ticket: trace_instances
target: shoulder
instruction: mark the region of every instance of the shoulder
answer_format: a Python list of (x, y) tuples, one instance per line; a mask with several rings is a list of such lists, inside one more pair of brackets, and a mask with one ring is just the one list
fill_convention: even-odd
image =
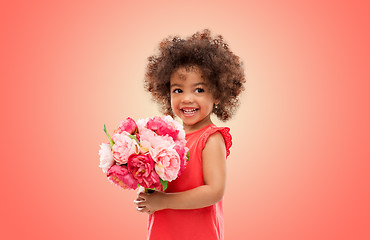
[(213, 132), (205, 139), (205, 141), (203, 151), (204, 154), (212, 153), (216, 153), (220, 154), (220, 153), (226, 156), (226, 150), (224, 138), (222, 134), (218, 131), (217, 130)]
[(230, 148), (232, 144), (232, 138), (229, 132), (231, 128), (225, 127), (218, 127), (214, 125), (211, 125), (204, 133), (201, 141), (202, 143), (202, 149), (204, 150), (209, 149), (213, 150), (222, 149), (226, 149), (226, 155), (227, 157), (230, 153)]
[(214, 132), (208, 136), (207, 141), (206, 139), (205, 146), (203, 147), (207, 148), (205, 147), (212, 145), (210, 146), (215, 146), (219, 145), (221, 146), (225, 146), (225, 143), (223, 135), (218, 131), (216, 131)]

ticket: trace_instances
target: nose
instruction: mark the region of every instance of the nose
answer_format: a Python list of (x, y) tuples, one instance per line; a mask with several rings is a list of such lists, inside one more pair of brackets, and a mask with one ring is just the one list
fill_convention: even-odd
[(183, 95), (182, 102), (185, 103), (192, 103), (193, 101), (193, 97), (191, 93), (187, 93)]

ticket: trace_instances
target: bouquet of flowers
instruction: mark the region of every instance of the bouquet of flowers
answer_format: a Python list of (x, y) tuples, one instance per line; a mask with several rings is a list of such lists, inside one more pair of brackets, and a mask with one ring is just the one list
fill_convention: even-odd
[(170, 116), (159, 117), (140, 119), (136, 122), (130, 117), (122, 121), (111, 137), (104, 126), (104, 130), (109, 139), (109, 143), (101, 143), (99, 152), (101, 168), (111, 182), (124, 189), (135, 189), (141, 186), (147, 189), (155, 189), (163, 191), (167, 188), (167, 183), (179, 177), (184, 170), (188, 159), (188, 148), (184, 145), (186, 144), (185, 135), (182, 125), (177, 122)]

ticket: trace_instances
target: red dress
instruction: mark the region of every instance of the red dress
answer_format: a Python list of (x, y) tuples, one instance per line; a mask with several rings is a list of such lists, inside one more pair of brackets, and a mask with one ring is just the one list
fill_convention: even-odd
[[(197, 239), (218, 240), (224, 238), (224, 234), (223, 199), (217, 203), (208, 207), (198, 209), (184, 210), (179, 210), (167, 209), (158, 211), (149, 216), (148, 235), (148, 240), (182, 240)], [(227, 157), (230, 153), (229, 149), (232, 144), (232, 139), (229, 133), (230, 129), (226, 127), (217, 127), (212, 124), (191, 133), (186, 134), (187, 146), (189, 150), (190, 157), (186, 169), (179, 178), (169, 183), (166, 192), (180, 192), (188, 190), (204, 185), (202, 165), (202, 151), (209, 136), (218, 131), (223, 135), (226, 147)]]

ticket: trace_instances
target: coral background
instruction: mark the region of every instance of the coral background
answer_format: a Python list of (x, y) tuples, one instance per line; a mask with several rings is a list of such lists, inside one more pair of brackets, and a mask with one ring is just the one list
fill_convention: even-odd
[(268, 1), (213, 1), (167, 1), (2, 1), (0, 5), (1, 155), (0, 239), (146, 239), (147, 216), (136, 211), (132, 202), (136, 195), (135, 191), (123, 191), (108, 182), (98, 165), (99, 144), (108, 140), (103, 131), (103, 123), (112, 131), (124, 117), (140, 118), (159, 114), (158, 108), (143, 89), (143, 79), (147, 57), (154, 53), (159, 42), (168, 35), (186, 36), (204, 28), (210, 28), (214, 34), (222, 34), (234, 52), (244, 60), (247, 78), (247, 88), (242, 97), (242, 104), (232, 121), (217, 124), (231, 126), (234, 142), (228, 164), (228, 179), (225, 197), (225, 239), (277, 240), (304, 239), (370, 239), (370, 69), (370, 9), (368, 1)]

